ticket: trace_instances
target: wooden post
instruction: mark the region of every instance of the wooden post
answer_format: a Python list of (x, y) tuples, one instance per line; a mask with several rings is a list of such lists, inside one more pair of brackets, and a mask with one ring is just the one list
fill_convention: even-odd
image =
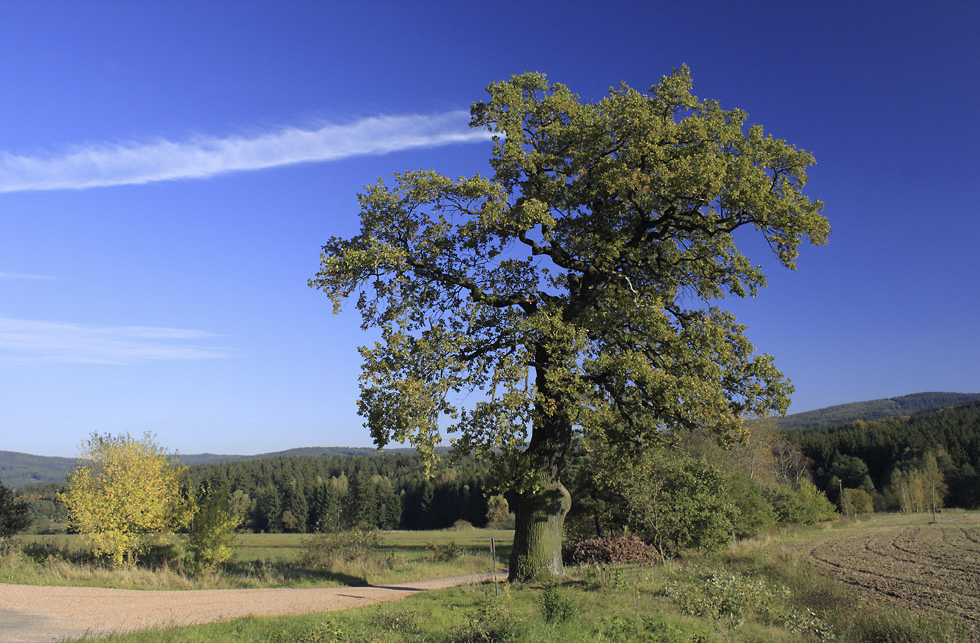
[(497, 577), (495, 549), (495, 539), (491, 536), (491, 549), (493, 564), (493, 570), (492, 574), (494, 582), (495, 588), (495, 596), (499, 596), (499, 590), (497, 581)]

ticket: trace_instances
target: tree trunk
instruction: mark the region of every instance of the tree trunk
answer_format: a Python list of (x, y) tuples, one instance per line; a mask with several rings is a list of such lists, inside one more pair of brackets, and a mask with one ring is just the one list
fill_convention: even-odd
[(561, 547), (564, 519), (569, 510), (571, 502), (569, 493), (559, 481), (540, 485), (539, 489), (518, 495), (517, 504), (515, 538), (510, 560), (509, 581), (524, 582), (547, 576), (560, 576), (564, 574), (561, 555)]
[(552, 352), (542, 343), (535, 349), (536, 375), (536, 399), (532, 433), (528, 447), (523, 454), (522, 472), (523, 481), (518, 484), (515, 536), (510, 562), (509, 581), (523, 582), (543, 577), (564, 575), (561, 551), (564, 521), (571, 504), (570, 494), (561, 483), (559, 478), (572, 438), (572, 420), (569, 411), (576, 403), (562, 381), (562, 376), (567, 374), (571, 359), (564, 350), (565, 359), (555, 359)]

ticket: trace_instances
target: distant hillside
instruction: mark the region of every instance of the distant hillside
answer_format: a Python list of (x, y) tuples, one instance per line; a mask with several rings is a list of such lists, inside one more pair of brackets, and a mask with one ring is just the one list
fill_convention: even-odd
[(76, 465), (76, 458), (70, 458), (38, 456), (6, 451), (0, 451), (0, 482), (9, 489), (32, 483), (43, 482), (53, 482), (60, 483), (64, 482), (66, 473)]
[[(77, 460), (73, 458), (39, 456), (7, 451), (0, 451), (0, 482), (9, 488), (16, 488), (30, 483), (45, 482), (64, 483), (67, 472), (75, 466)], [(372, 447), (303, 447), (278, 452), (253, 455), (196, 454), (178, 454), (179, 461), (186, 466), (227, 462), (255, 459), (297, 456), (373, 456), (382, 453)], [(414, 453), (414, 449), (408, 448), (384, 449), (384, 453)], [(446, 449), (437, 449), (438, 453)]]
[(777, 421), (782, 429), (807, 429), (833, 426), (853, 422), (857, 420), (872, 421), (901, 416), (907, 416), (934, 411), (944, 408), (965, 404), (980, 399), (980, 394), (929, 392), (891, 398), (845, 404), (789, 415)]

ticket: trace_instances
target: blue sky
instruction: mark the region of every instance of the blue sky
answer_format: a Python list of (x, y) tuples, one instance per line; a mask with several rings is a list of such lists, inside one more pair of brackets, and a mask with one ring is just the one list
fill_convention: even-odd
[(162, 446), (181, 452), (262, 453), (302, 446), (371, 444), (356, 412), (359, 359), (355, 347), (367, 341), (354, 306), (334, 318), (328, 298), (305, 285), (317, 269), (320, 245), (333, 235), (350, 236), (358, 230), (356, 195), (364, 185), (398, 171), (431, 167), (452, 176), (488, 173), (489, 142), (466, 127), (470, 103), (484, 98), (487, 84), (526, 71), (540, 71), (586, 98), (598, 99), (621, 80), (644, 90), (676, 66), (690, 65), (697, 95), (748, 111), (750, 122), (816, 155), (808, 193), (824, 201), (833, 231), (828, 246), (803, 249), (797, 273), (776, 267), (760, 247), (751, 256), (769, 269), (769, 286), (755, 299), (727, 301), (759, 350), (772, 354), (797, 389), (790, 412), (924, 391), (980, 392), (980, 251), (980, 43), (980, 4), (967, 2), (882, 3), (566, 2), (435, 2), (5, 2), (0, 11), (0, 303), (0, 450), (71, 456), (90, 432), (154, 432)]

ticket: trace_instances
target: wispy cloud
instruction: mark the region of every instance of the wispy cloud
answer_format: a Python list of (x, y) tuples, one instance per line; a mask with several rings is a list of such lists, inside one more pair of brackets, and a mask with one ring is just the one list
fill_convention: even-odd
[(203, 331), (152, 327), (126, 326), (93, 326), (70, 323), (25, 320), (0, 317), (0, 361), (111, 364), (121, 365), (164, 360), (193, 360), (229, 357), (231, 352), (223, 348), (200, 344), (215, 339), (215, 335)]
[(52, 281), (57, 279), (57, 277), (49, 275), (45, 275), (22, 273), (18, 273), (0, 272), (0, 280), (13, 280), (36, 281)]
[(209, 177), (220, 173), (253, 170), (300, 163), (330, 161), (354, 156), (383, 154), (395, 151), (488, 140), (490, 133), (468, 128), (468, 111), (454, 111), (441, 114), (372, 117), (345, 124), (328, 124), (312, 129), (288, 128), (253, 136), (199, 137), (183, 141), (156, 140), (148, 142), (75, 146), (61, 153), (48, 156), (23, 156), (0, 152), (0, 192), (74, 189)]

